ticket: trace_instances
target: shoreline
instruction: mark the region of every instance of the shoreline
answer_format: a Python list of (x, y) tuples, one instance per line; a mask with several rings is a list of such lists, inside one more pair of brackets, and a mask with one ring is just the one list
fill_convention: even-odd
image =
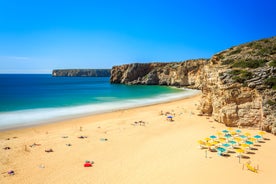
[[(4, 121), (9, 122), (13, 121), (15, 117), (21, 116), (21, 119), (27, 119), (25, 121), (10, 125), (6, 124), (2, 125), (0, 120), (0, 132), (9, 130), (25, 128), (35, 126), (39, 126), (39, 125), (56, 123), (67, 120), (102, 114), (124, 110), (154, 105), (166, 103), (170, 102), (170, 100), (175, 101), (181, 100), (187, 98), (201, 94), (201, 90), (188, 89), (187, 87), (182, 89), (187, 91), (181, 94), (175, 93), (177, 94), (168, 94), (159, 96), (152, 99), (140, 99), (128, 100), (122, 103), (116, 102), (107, 103), (103, 103), (99, 106), (96, 104), (89, 104), (85, 105), (68, 107), (37, 109), (27, 110), (23, 110), (0, 113), (3, 117), (2, 118), (2, 122)], [(137, 101), (145, 100), (147, 102), (141, 103)], [(66, 110), (72, 112), (70, 115)], [(133, 104), (136, 100), (137, 104)], [(90, 110), (94, 108), (98, 110)], [(45, 117), (48, 115), (53, 117)], [(165, 96), (168, 99), (164, 100)]]
[[(0, 179), (1, 183), (50, 183), (54, 184), (83, 183), (94, 183), (99, 184), (104, 183), (123, 184), (150, 183), (154, 184), (167, 183), (191, 183), (200, 184), (223, 180), (225, 184), (240, 183), (274, 183), (274, 165), (276, 164), (275, 155), (276, 138), (271, 134), (265, 134), (267, 140), (259, 145), (251, 154), (246, 154), (250, 159), (241, 159), (241, 164), (232, 152), (229, 157), (218, 156), (217, 153), (208, 152), (208, 157), (206, 158), (204, 150), (199, 149), (198, 141), (228, 127), (213, 121), (211, 117), (197, 116), (197, 109), (201, 94), (194, 96), (170, 102), (122, 110), (67, 120), (56, 123), (52, 123), (5, 131), (0, 133)], [(260, 168), (257, 174), (242, 168), (249, 160), (256, 166)], [(173, 121), (167, 120), (167, 116), (160, 114), (160, 110), (174, 114)], [(86, 169), (83, 165), (86, 160), (93, 161), (93, 167)], [(254, 135), (259, 131), (241, 128), (242, 132), (248, 132)], [(11, 176), (6, 173), (12, 169), (16, 174)], [(54, 149), (50, 154), (44, 151), (50, 149)], [(10, 146), (9, 150), (1, 149)], [(135, 124), (140, 121), (145, 124)], [(85, 137), (80, 140), (80, 136)]]

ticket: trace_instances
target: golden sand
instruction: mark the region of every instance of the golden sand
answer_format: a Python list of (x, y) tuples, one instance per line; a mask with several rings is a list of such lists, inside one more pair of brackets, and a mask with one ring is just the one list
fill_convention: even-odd
[[(265, 133), (266, 140), (250, 153), (245, 155), (250, 158), (240, 160), (231, 152), (229, 157), (218, 156), (217, 153), (206, 152), (199, 149), (198, 140), (225, 129), (224, 125), (215, 122), (210, 118), (203, 116), (198, 116), (197, 106), (201, 95), (172, 102), (125, 110), (73, 119), (67, 121), (0, 132), (0, 184), (7, 184), (17, 183), (24, 184), (72, 184), (92, 183), (97, 184), (153, 184), (214, 183), (232, 184), (237, 183), (244, 183), (257, 184), (261, 183), (270, 184), (275, 183), (274, 165), (276, 165), (276, 141), (275, 136)], [(259, 167), (258, 173), (251, 172), (244, 166), (250, 159), (252, 167)], [(160, 115), (161, 110), (165, 113), (170, 111), (174, 116), (173, 121), (168, 121), (165, 115)], [(93, 167), (83, 167), (86, 160), (93, 161)], [(253, 135), (259, 131), (242, 129), (243, 132), (249, 132)], [(6, 174), (11, 170), (15, 171), (15, 175)], [(50, 148), (54, 152), (44, 152)], [(2, 149), (9, 146), (11, 149)]]

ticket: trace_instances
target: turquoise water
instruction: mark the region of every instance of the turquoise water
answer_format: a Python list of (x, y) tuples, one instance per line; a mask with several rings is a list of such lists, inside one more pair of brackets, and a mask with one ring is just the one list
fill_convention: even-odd
[(80, 116), (86, 114), (92, 114), (139, 106), (161, 102), (183, 97), (195, 92), (193, 91), (161, 86), (137, 86), (114, 84), (109, 84), (109, 78), (77, 77), (53, 77), (47, 74), (36, 75), (12, 74), (0, 74), (0, 129), (23, 126), (68, 118), (74, 116)]

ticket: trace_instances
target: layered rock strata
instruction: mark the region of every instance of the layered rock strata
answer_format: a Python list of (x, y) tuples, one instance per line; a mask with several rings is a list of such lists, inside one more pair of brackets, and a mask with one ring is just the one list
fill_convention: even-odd
[(129, 64), (118, 66), (114, 66), (111, 71), (111, 77), (110, 79), (111, 83), (135, 84), (156, 85), (182, 86), (188, 86), (191, 88), (196, 88), (196, 89), (200, 88), (202, 84), (201, 85), (202, 68), (208, 63), (208, 59), (198, 59), (196, 60), (190, 60), (183, 62), (161, 63), (137, 63)]

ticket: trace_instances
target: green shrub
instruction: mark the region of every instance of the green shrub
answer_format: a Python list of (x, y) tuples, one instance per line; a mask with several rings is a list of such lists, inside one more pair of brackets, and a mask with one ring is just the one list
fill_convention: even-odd
[(242, 70), (232, 70), (228, 73), (231, 75), (240, 75)]
[(267, 103), (268, 104), (271, 106), (276, 106), (276, 102), (272, 100), (268, 100)]
[(233, 70), (228, 73), (234, 76), (231, 78), (236, 82), (243, 83), (247, 80), (252, 78), (253, 74), (251, 72), (244, 70)]
[(244, 60), (236, 61), (232, 66), (232, 67), (243, 68), (255, 68), (262, 67), (264, 66), (267, 61), (268, 63), (268, 61), (264, 59), (256, 60), (250, 59), (246, 59), (248, 60)]
[(228, 65), (234, 63), (234, 60), (232, 59), (228, 59), (223, 61), (222, 60), (222, 65)]
[(228, 55), (231, 55), (240, 53), (242, 50), (241, 48), (238, 48), (234, 50), (229, 53)]
[(265, 84), (270, 86), (272, 89), (276, 90), (276, 77), (272, 77), (268, 78), (266, 81), (265, 79)]
[(268, 66), (275, 67), (276, 67), (276, 60), (274, 60), (268, 64), (270, 65)]

